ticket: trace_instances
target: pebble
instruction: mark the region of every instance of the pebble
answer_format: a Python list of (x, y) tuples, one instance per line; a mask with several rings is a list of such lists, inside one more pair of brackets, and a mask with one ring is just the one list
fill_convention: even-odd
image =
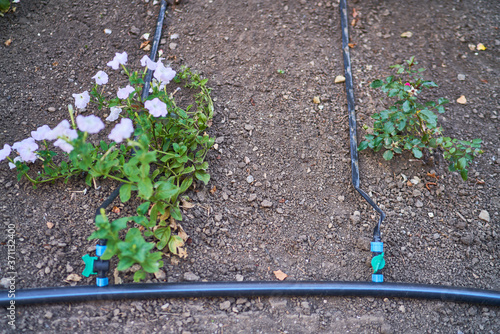
[(250, 202), (254, 201), (257, 197), (257, 195), (255, 194), (251, 194), (248, 199), (249, 203)]
[(177, 33), (175, 33), (171, 35), (170, 38), (170, 39), (174, 40), (179, 38), (179, 34)]
[(251, 175), (249, 175), (246, 179), (246, 180), (248, 183), (252, 183), (254, 181), (254, 177)]
[(463, 81), (465, 80), (466, 76), (463, 74), (458, 74), (457, 77), (458, 80)]
[(399, 307), (399, 311), (403, 313), (405, 313), (406, 310), (404, 305), (402, 305)]
[(462, 243), (466, 245), (470, 245), (472, 244), (474, 239), (472, 234), (468, 234), (464, 236), (460, 239)]
[(271, 202), (268, 200), (264, 200), (261, 204), (262, 207), (272, 207), (272, 202)]
[(341, 196), (338, 196), (338, 200), (341, 202), (342, 202), (346, 199), (345, 198), (343, 195), (339, 195)]
[(155, 278), (159, 280), (165, 280), (166, 278), (166, 273), (162, 270), (161, 269), (159, 270), (158, 271), (154, 273)]
[(229, 301), (225, 301), (221, 303), (220, 304), (220, 310), (228, 310), (230, 308), (231, 304), (231, 302)]
[(11, 283), (11, 279), (6, 277), (4, 278), (2, 278), (0, 282), (0, 286), (1, 286), (6, 289), (9, 289)]
[(137, 35), (141, 34), (140, 33), (140, 29), (134, 26), (133, 25), (130, 29), (130, 33)]
[(490, 217), (489, 212), (485, 210), (481, 210), (480, 215), (479, 213), (479, 218), (484, 221), (489, 222), (490, 222)]
[(345, 77), (341, 75), (338, 76), (337, 75), (334, 81), (336, 83), (341, 83), (345, 82)]
[(240, 282), (244, 280), (244, 277), (242, 275), (238, 274), (235, 276), (236, 281)]
[(415, 205), (418, 209), (419, 208), (423, 207), (423, 202), (419, 200), (417, 200)]
[(175, 50), (177, 48), (178, 44), (176, 43), (171, 43), (170, 42), (169, 47), (171, 50)]
[(47, 311), (44, 316), (45, 318), (50, 319), (53, 317), (53, 313), (49, 311)]
[(269, 299), (269, 303), (272, 308), (285, 308), (287, 305), (287, 301), (288, 300), (277, 297), (272, 297)]
[(360, 221), (361, 217), (360, 219), (360, 212), (358, 211), (356, 211), (353, 213), (354, 214), (350, 216), (350, 218), (353, 222), (357, 222)]
[(249, 124), (245, 124), (244, 126), (245, 130), (250, 131), (254, 129), (254, 126), (253, 126)]
[(185, 273), (184, 274), (184, 279), (187, 281), (197, 281), (201, 278), (195, 274), (191, 272), (187, 272)]
[(55, 112), (56, 110), (56, 108), (54, 107), (50, 107), (46, 110), (48, 110), (48, 112)]
[(413, 194), (414, 197), (417, 197), (422, 195), (421, 191), (417, 189), (415, 189), (412, 194)]

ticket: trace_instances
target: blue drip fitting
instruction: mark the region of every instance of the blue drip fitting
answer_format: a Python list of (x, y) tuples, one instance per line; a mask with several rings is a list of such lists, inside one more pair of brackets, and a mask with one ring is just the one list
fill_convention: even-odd
[(371, 242), (371, 252), (378, 253), (382, 253), (383, 251), (383, 242)]
[(107, 277), (101, 278), (102, 277), (97, 277), (96, 280), (96, 285), (100, 287), (103, 287), (108, 285), (108, 279)]
[(383, 274), (372, 274), (372, 282), (377, 283), (383, 283)]
[(96, 245), (96, 253), (97, 257), (101, 257), (104, 253), (106, 249), (106, 245), (98, 245), (100, 244)]
[[(383, 257), (383, 251), (384, 247), (383, 246), (383, 242), (379, 241), (375, 241), (371, 242), (371, 251), (373, 254), (372, 258), (382, 255)], [(383, 283), (383, 274), (379, 273), (385, 263), (385, 261), (383, 261), (382, 267), (372, 274), (372, 282), (377, 283)], [(372, 264), (373, 266), (373, 261)]]

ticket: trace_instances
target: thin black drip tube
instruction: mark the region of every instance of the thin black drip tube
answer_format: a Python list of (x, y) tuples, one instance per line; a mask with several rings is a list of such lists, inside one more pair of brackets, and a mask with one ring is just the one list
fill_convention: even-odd
[[(429, 285), (394, 283), (348, 282), (307, 281), (289, 282), (208, 282), (186, 283), (158, 283), (115, 285), (105, 287), (89, 286), (83, 286), (52, 288), (43, 288), (20, 290), (16, 291), (15, 301), (16, 305), (107, 300), (161, 298), (222, 297), (290, 296), (343, 296), (376, 297), (382, 298), (389, 297), (427, 299), (438, 299), (444, 301), (500, 306), (500, 292), (496, 291)], [(7, 295), (7, 291), (0, 292), (0, 306), (9, 306), (11, 300)]]
[[(163, 22), (164, 22), (167, 5), (166, 0), (162, 0), (158, 17), (156, 25), (156, 29), (150, 54), (150, 59), (154, 62), (157, 54), (162, 31)], [(114, 190), (102, 204), (96, 209), (95, 216), (96, 218), (100, 213), (100, 209), (105, 209), (118, 197), (120, 189), (123, 184), (124, 183), (120, 183), (118, 187)], [(149, 95), (149, 91), (153, 73), (152, 69), (148, 69), (146, 73), (144, 85), (141, 94), (141, 98), (144, 102)]]
[(381, 237), (381, 222), (385, 219), (386, 215), (366, 193), (360, 188), (359, 171), (359, 163), (357, 147), (357, 129), (355, 109), (354, 88), (353, 84), (351, 64), (349, 48), (348, 19), (347, 7), (346, 0), (340, 0), (339, 8), (340, 9), (342, 36), (342, 45), (345, 73), (345, 82), (347, 99), (349, 120), (350, 140), (351, 167), (352, 169), (352, 183), (354, 187), (363, 198), (379, 213), (380, 217), (378, 223), (375, 227), (373, 233), (374, 241), (380, 241)]

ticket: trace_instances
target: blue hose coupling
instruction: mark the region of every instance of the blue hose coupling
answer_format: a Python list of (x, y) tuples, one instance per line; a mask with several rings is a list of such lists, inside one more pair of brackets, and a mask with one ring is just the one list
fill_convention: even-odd
[(383, 274), (372, 274), (372, 282), (377, 283), (383, 283)]
[(103, 287), (108, 285), (108, 279), (107, 277), (101, 278), (102, 277), (97, 277), (96, 280), (96, 285), (100, 287)]
[(371, 242), (371, 252), (376, 253), (382, 253), (383, 251), (383, 242)]
[(106, 245), (98, 245), (100, 244), (96, 245), (96, 253), (97, 257), (101, 257), (104, 253), (106, 250)]

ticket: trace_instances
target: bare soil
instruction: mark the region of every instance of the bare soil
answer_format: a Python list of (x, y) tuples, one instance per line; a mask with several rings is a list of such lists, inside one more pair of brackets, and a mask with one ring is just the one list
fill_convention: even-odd
[[(218, 146), (209, 156), (211, 180), (207, 187), (194, 189), (189, 194), (196, 206), (184, 212), (183, 226), (191, 238), (188, 260), (167, 259), (161, 278), (149, 277), (147, 282), (276, 280), (273, 271), (282, 270), (290, 280), (329, 280), (368, 281), (371, 274), (369, 244), (377, 215), (351, 187), (347, 111), (344, 86), (333, 82), (343, 71), (339, 12), (337, 1), (309, 0), (244, 1), (186, 0), (168, 10), (161, 47), (174, 69), (186, 64), (208, 77), (215, 103), (215, 118), (210, 131)], [(449, 171), (441, 157), (429, 166), (404, 154), (386, 163), (380, 154), (363, 151), (360, 155), (361, 185), (388, 214), (382, 229), (387, 264), (384, 274), (386, 281), (458, 286), (499, 290), (500, 144), (498, 116), (499, 39), (500, 5), (497, 1), (350, 1), (350, 20), (355, 7), (359, 19), (350, 32), (358, 123), (369, 124), (369, 115), (389, 105), (368, 83), (392, 73), (388, 66), (416, 56), (427, 77), (441, 86), (424, 98), (446, 97), (452, 102), (439, 118), (448, 135), (464, 139), (483, 138), (485, 153), (474, 162), (467, 183)], [(16, 331), (44, 333), (89, 332), (158, 333), (496, 333), (500, 332), (500, 308), (422, 300), (318, 297), (278, 298), (210, 298), (79, 303), (17, 307)], [(73, 102), (72, 94), (87, 90), (96, 71), (112, 71), (105, 65), (118, 52), (128, 51), (131, 66), (139, 69), (141, 34), (153, 33), (159, 5), (142, 1), (22, 1), (15, 12), (0, 18), (0, 144), (22, 140), (43, 123), (54, 126), (67, 117), (66, 105)], [(17, 289), (68, 285), (66, 276), (83, 271), (81, 256), (95, 250), (95, 243), (87, 240), (94, 227), (93, 216), (95, 209), (117, 185), (107, 180), (90, 189), (78, 178), (33, 189), (27, 182), (18, 183), (5, 162), (0, 165), (0, 212), (5, 230), (10, 222), (17, 226)], [(122, 215), (132, 214), (136, 208), (115, 202)], [(2, 308), (1, 332), (11, 331)], [(486, 51), (470, 50), (469, 44), (484, 43)], [(115, 76), (109, 91), (116, 90), (123, 79)], [(0, 261), (0, 277), (6, 276), (7, 261)], [(131, 282), (132, 272), (120, 273), (121, 281)], [(490, 222), (478, 218), (482, 210), (489, 212)], [(410, 187), (405, 180), (417, 177), (421, 182)], [(454, 102), (463, 94), (467, 99), (465, 106)], [(1, 259), (6, 259), (7, 246), (0, 248)], [(94, 284), (93, 279), (83, 279), (78, 284)], [(410, 30), (412, 38), (399, 37)], [(317, 95), (321, 104), (312, 103)], [(427, 175), (436, 173), (438, 180)]]

